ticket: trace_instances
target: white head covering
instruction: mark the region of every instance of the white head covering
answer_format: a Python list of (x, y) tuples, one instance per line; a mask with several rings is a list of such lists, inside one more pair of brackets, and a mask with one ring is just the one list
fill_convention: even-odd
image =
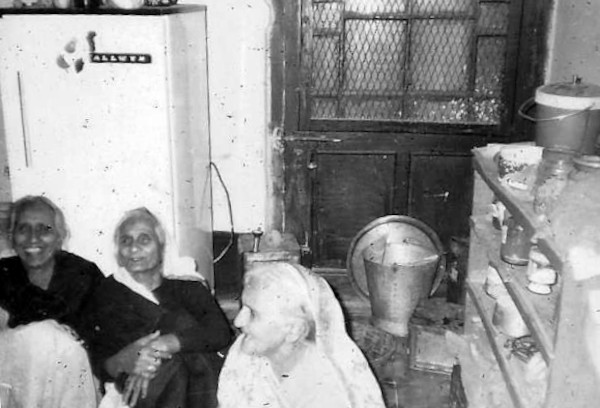
[[(365, 357), (357, 346), (347, 334), (343, 314), (340, 305), (327, 282), (321, 277), (299, 265), (277, 262), (266, 268), (258, 267), (248, 272), (247, 275), (270, 274), (281, 290), (296, 290), (305, 296), (314, 317), (315, 325), (315, 342), (318, 353), (325, 356), (333, 367), (350, 403), (349, 408), (384, 407), (381, 391)], [(247, 354), (240, 348), (243, 335), (236, 340), (229, 352), (219, 379), (218, 397), (220, 408), (246, 408), (263, 407), (266, 403), (271, 408), (297, 406), (296, 401), (287, 401), (280, 391), (279, 383), (272, 374), (269, 363), (264, 357)], [(321, 372), (316, 366), (315, 373)], [(276, 266), (277, 270), (273, 270), (272, 266)]]
[[(155, 218), (158, 227), (164, 231), (163, 264), (162, 273), (164, 278), (169, 279), (192, 280), (207, 283), (201, 274), (197, 272), (195, 260), (191, 257), (187, 256), (180, 256), (177, 246), (170, 233), (164, 226), (165, 225), (157, 215), (145, 207), (141, 207), (125, 212), (115, 229), (116, 235), (121, 226), (129, 219), (145, 213), (150, 216)], [(147, 299), (157, 304), (159, 303), (153, 293), (143, 285), (134, 280), (127, 270), (118, 264), (118, 257), (117, 253), (118, 249), (115, 241), (115, 253), (113, 271), (113, 275), (116, 280), (135, 292)]]

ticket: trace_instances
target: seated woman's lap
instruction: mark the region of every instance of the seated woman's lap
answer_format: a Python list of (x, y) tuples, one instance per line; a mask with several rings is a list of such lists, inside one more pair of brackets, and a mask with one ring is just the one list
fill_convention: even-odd
[(200, 353), (194, 353), (186, 355), (175, 355), (169, 360), (165, 360), (161, 365), (156, 376), (149, 384), (147, 397), (137, 401), (135, 408), (175, 408), (179, 407), (196, 408), (213, 408), (217, 407), (216, 398), (216, 390), (218, 377), (219, 361), (212, 361), (212, 355)]
[(67, 408), (71, 407), (94, 408), (97, 404), (93, 377), (86, 351), (66, 328), (51, 319), (22, 326), (0, 332), (0, 382), (11, 384), (16, 398), (23, 408), (37, 407), (52, 408)]
[(188, 355), (184, 355), (183, 359), (190, 376), (188, 388), (188, 408), (215, 408), (217, 405), (216, 395), (218, 382), (218, 376), (223, 364), (223, 359), (215, 353), (193, 353)]
[(163, 363), (157, 373), (156, 377), (151, 381), (146, 398), (139, 399), (135, 407), (138, 408), (171, 408), (186, 407), (186, 392), (188, 385), (189, 378), (188, 373), (184, 365), (179, 356), (175, 356), (170, 360), (168, 360)]

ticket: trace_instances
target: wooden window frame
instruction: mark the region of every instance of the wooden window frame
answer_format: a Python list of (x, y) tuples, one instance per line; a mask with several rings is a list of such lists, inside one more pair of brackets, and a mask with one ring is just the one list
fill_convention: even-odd
[[(277, 22), (273, 37), (274, 51), (279, 50), (281, 59), (273, 58), (274, 97), (273, 119), (281, 121), (286, 134), (298, 133), (358, 132), (379, 133), (440, 134), (488, 136), (516, 140), (528, 139), (528, 131), (532, 128), (516, 114), (518, 107), (534, 93), (536, 87), (543, 83), (547, 50), (547, 40), (552, 8), (554, 0), (515, 0), (511, 2), (509, 21), (509, 35), (507, 39), (507, 63), (510, 67), (506, 71), (503, 91), (506, 97), (505, 113), (499, 125), (376, 121), (336, 120), (308, 120), (302, 106), (306, 88), (305, 78), (309, 77), (301, 62), (302, 48), (302, 28), (303, 20), (300, 1), (277, 0)], [(276, 95), (279, 86), (283, 90), (282, 94)], [(276, 107), (279, 100), (282, 107)]]

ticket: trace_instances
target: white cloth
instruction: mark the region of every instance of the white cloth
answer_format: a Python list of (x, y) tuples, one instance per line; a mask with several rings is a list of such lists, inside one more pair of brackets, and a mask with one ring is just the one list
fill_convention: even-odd
[(122, 394), (118, 391), (113, 383), (105, 383), (105, 393), (103, 397), (98, 406), (98, 408), (130, 408), (123, 401)]
[[(165, 229), (166, 241), (164, 246), (163, 261), (163, 277), (167, 279), (175, 279), (199, 281), (206, 283), (206, 279), (197, 270), (195, 261), (192, 257), (179, 255), (179, 250), (173, 238), (169, 232)], [(119, 266), (117, 260), (117, 255), (116, 253), (108, 273), (113, 275), (115, 279), (139, 295), (158, 305), (158, 301), (150, 290), (141, 284), (134, 280), (125, 268)], [(162, 219), (157, 213), (153, 212), (154, 215), (163, 226), (165, 225)]]
[(246, 354), (240, 347), (244, 335), (239, 337), (229, 351), (220, 375), (218, 393), (219, 408), (310, 408), (384, 408), (381, 391), (365, 357), (346, 332), (344, 319), (340, 305), (326, 281), (322, 278), (301, 267), (287, 264), (283, 267), (293, 274), (290, 279), (297, 283), (295, 287), (298, 291), (308, 297), (315, 320), (316, 340), (312, 349), (292, 372), (296, 377), (279, 381), (276, 377), (267, 359), (259, 356)]
[(48, 320), (29, 324), (0, 332), (0, 382), (11, 385), (14, 393), (14, 397), (20, 408), (95, 408), (97, 405), (95, 383), (86, 351), (77, 341), (69, 329), (52, 320)]
[(288, 377), (281, 380), (281, 386), (282, 394), (287, 401), (294, 401), (294, 406), (300, 408), (326, 407), (329, 408), (342, 408), (351, 407), (350, 396), (344, 388), (344, 385), (336, 373), (335, 368), (327, 357), (321, 353), (319, 353), (315, 347), (308, 350), (301, 364), (297, 366), (290, 372)]
[[(175, 259), (171, 258), (171, 261), (163, 263), (163, 277), (167, 279), (191, 280), (196, 281), (205, 282), (205, 279), (200, 274), (195, 271), (195, 261), (190, 257), (183, 257)], [(124, 285), (139, 295), (156, 304), (160, 304), (152, 292), (152, 291), (132, 278), (128, 271), (122, 267), (116, 267), (113, 274), (114, 279), (118, 282)]]
[(114, 272), (113, 276), (116, 281), (122, 284), (127, 287), (134, 292), (154, 303), (159, 305), (158, 301), (152, 292), (152, 291), (142, 284), (133, 279), (127, 270), (122, 267), (118, 267)]
[[(229, 351), (228, 357), (230, 363), (226, 365), (220, 386), (219, 407), (257, 408), (261, 407), (278, 408), (347, 408), (355, 406), (350, 403), (350, 396), (334, 367), (327, 357), (318, 352), (316, 348), (310, 348), (302, 361), (290, 373), (288, 377), (282, 380), (277, 379), (267, 359), (262, 357), (255, 357), (244, 353), (240, 348), (243, 335), (237, 340)], [(240, 387), (236, 392), (232, 393), (227, 390), (231, 387)], [(247, 377), (243, 382), (234, 378)], [(231, 367), (234, 360), (236, 367)]]

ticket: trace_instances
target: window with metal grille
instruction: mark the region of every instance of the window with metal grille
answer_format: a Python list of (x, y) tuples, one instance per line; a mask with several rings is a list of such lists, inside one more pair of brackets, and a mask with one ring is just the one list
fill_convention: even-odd
[(353, 129), (362, 130), (361, 126), (375, 123), (404, 124), (484, 125), (488, 127), (500, 125), (509, 102), (506, 95), (507, 73), (516, 68), (507, 51), (512, 26), (510, 22), (511, 1), (505, 0), (302, 0), (302, 46), (301, 57), (303, 72), (301, 127), (305, 130), (319, 130), (326, 123), (328, 129), (335, 130), (336, 125), (351, 121)]

